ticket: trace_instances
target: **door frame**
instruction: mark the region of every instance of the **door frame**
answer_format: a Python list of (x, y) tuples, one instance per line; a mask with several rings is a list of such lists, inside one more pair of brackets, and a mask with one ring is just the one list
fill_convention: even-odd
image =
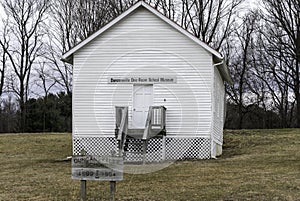
[[(135, 104), (134, 106), (135, 102), (135, 87), (138, 86), (151, 86), (152, 100), (151, 102), (153, 103), (149, 106), (153, 105), (154, 101), (154, 85), (152, 84), (133, 84), (132, 87), (132, 107), (131, 111), (132, 113), (132, 117), (131, 128), (145, 128), (145, 126), (141, 127), (138, 127), (134, 126), (134, 112)], [(146, 120), (145, 118), (145, 122), (146, 124)]]

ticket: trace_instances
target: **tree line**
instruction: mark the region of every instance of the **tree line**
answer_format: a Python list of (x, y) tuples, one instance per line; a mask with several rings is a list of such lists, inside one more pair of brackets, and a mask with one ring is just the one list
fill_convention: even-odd
[(71, 108), (72, 99), (71, 94), (67, 94), (64, 92), (60, 92), (56, 94), (49, 93), (47, 96), (36, 98), (30, 98), (25, 102), (24, 107), (26, 108), (26, 112), (24, 126), (25, 127), (21, 128), (20, 119), (22, 117), (20, 113), (20, 108), (16, 105), (18, 104), (10, 99), (12, 98), (7, 99), (3, 101), (3, 105), (1, 110), (0, 121), (0, 132), (6, 133), (11, 132), (72, 132), (72, 106)]
[[(247, 8), (246, 0), (144, 0), (149, 4), (195, 36), (223, 54), (234, 81), (234, 85), (226, 85), (227, 105), (227, 115), (225, 127), (230, 128), (264, 128), (287, 127), (300, 127), (300, 80), (299, 76), (300, 48), (300, 0), (271, 0), (257, 1), (257, 5), (251, 9)], [(1, 16), (0, 39), (0, 132), (71, 131), (71, 126), (72, 66), (62, 62), (60, 58), (62, 54), (86, 38), (137, 2), (136, 0), (1, 0), (1, 5), (4, 12)]]

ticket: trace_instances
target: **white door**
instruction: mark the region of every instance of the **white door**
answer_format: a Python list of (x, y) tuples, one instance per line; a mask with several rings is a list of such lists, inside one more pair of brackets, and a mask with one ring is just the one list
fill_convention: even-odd
[(153, 85), (134, 85), (133, 88), (133, 101), (132, 122), (132, 126), (135, 128), (145, 128), (145, 125), (149, 108), (153, 103)]

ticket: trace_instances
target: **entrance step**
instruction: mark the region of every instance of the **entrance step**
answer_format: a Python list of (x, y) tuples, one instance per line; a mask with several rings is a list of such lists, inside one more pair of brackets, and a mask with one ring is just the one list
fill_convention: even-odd
[[(142, 139), (144, 131), (144, 129), (128, 129), (127, 135), (132, 138), (138, 139)], [(152, 129), (150, 133), (149, 134), (149, 138), (158, 137), (162, 137), (162, 132), (161, 134), (162, 130), (160, 129)]]
[(127, 135), (130, 137), (137, 139), (142, 139), (144, 131), (144, 129), (128, 129)]

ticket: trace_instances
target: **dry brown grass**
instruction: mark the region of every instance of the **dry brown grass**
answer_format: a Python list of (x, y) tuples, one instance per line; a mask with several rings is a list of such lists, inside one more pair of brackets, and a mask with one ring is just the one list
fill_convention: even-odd
[[(278, 130), (248, 130), (226, 131), (224, 141), (224, 154), (216, 160), (181, 161), (173, 164), (167, 168), (153, 173), (139, 175), (125, 174), (123, 182), (117, 182), (117, 192), (116, 196), (118, 200), (251, 200), (300, 200), (300, 129), (282, 129)], [(1, 170), (0, 177), (0, 200), (78, 200), (80, 182), (71, 179), (71, 167), (70, 162), (62, 162), (58, 160), (71, 155), (71, 134), (6, 134), (0, 136), (0, 166)], [(88, 200), (109, 200), (109, 182), (94, 182), (88, 181)]]

